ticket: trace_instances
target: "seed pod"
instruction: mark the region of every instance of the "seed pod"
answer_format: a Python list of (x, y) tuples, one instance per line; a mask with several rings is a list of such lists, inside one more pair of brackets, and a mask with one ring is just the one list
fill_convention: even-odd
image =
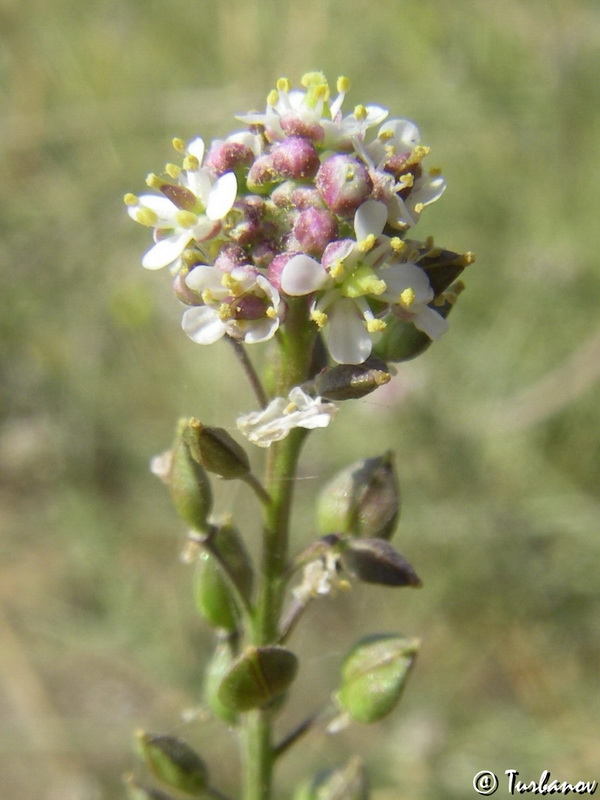
[(333, 367), (326, 368), (315, 377), (315, 386), (317, 394), (327, 399), (335, 401), (361, 398), (376, 390), (380, 386), (384, 385), (390, 381), (391, 376), (386, 364), (380, 359), (370, 357), (364, 363), (355, 365), (349, 364), (339, 364)]
[(400, 506), (400, 491), (392, 452), (389, 451), (382, 456), (356, 462), (337, 474), (324, 488), (319, 497), (317, 511), (318, 524), (321, 534), (344, 533), (358, 536), (375, 537), (389, 539), (392, 535), (398, 518)]
[(337, 700), (341, 708), (355, 720), (362, 723), (372, 723), (380, 720), (393, 710), (400, 698), (419, 647), (419, 641), (396, 635), (377, 635), (361, 640), (350, 652), (343, 663), (341, 686), (337, 694)]
[(267, 646), (265, 647), (248, 647), (224, 677), (218, 691), (218, 698), (227, 707), (237, 711), (245, 711), (267, 705), (288, 689), (295, 677), (298, 667), (298, 658), (290, 651), (280, 646)]
[(361, 759), (355, 756), (345, 765), (341, 767), (320, 772), (301, 786), (294, 796), (294, 800), (369, 800), (369, 783), (367, 774)]
[(375, 538), (364, 538), (360, 539), (347, 539), (342, 554), (342, 562), (347, 571), (351, 573), (362, 582), (397, 587), (407, 586), (420, 587), (421, 581), (412, 567), (386, 540)]
[(205, 426), (196, 419), (192, 418), (186, 431), (186, 439), (193, 457), (208, 471), (226, 479), (233, 479), (242, 477), (248, 474), (250, 470), (249, 459), (243, 447), (236, 442), (224, 428)]
[(205, 672), (204, 689), (204, 698), (213, 714), (231, 725), (235, 724), (238, 716), (236, 712), (229, 707), (223, 704), (219, 698), (218, 691), (223, 678), (231, 668), (233, 663), (233, 658), (229, 644), (224, 641), (218, 643), (212, 658)]
[(195, 576), (194, 591), (197, 609), (212, 627), (225, 630), (231, 632), (236, 630), (238, 621), (238, 608), (232, 590), (223, 574), (222, 569), (214, 556), (206, 552), (201, 554), (199, 566)]
[(173, 800), (172, 796), (165, 793), (160, 790), (141, 784), (134, 779), (133, 776), (126, 776), (125, 781), (129, 800)]
[(164, 735), (155, 735), (140, 731), (136, 733), (140, 754), (157, 778), (169, 786), (185, 793), (196, 795), (208, 788), (208, 771), (204, 762), (191, 747), (181, 740), (175, 737)]
[(197, 530), (204, 530), (207, 526), (207, 518), (212, 508), (212, 491), (208, 477), (202, 466), (193, 458), (189, 448), (181, 434), (173, 446), (170, 469), (166, 480), (169, 486), (172, 501), (178, 513), (184, 520), (188, 524)]

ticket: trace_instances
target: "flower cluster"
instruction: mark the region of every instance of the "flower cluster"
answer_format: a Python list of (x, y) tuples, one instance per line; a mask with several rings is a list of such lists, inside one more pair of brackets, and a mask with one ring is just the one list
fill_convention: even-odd
[(357, 105), (349, 115), (341, 111), (349, 80), (340, 77), (335, 98), (322, 72), (303, 76), (301, 89), (292, 89), (288, 79), (280, 79), (267, 99), (266, 110), (237, 117), (248, 128), (215, 141), (207, 148), (199, 137), (186, 144), (177, 138), (173, 144), (183, 163), (166, 165), (163, 178), (151, 173), (146, 183), (159, 194), (125, 195), (130, 217), (153, 230), (154, 243), (141, 262), (146, 269), (171, 268), (177, 296), (188, 307), (183, 316), (183, 329), (193, 341), (207, 345), (227, 336), (247, 344), (268, 341), (284, 325), (289, 306), (301, 297), (306, 305), (307, 323), (322, 333), (332, 359), (339, 364), (361, 364), (370, 356), (373, 344), (393, 319), (408, 322), (434, 340), (448, 327), (440, 308), (446, 301), (447, 284), (437, 287), (424, 263), (433, 250), (423, 243), (405, 238), (425, 207), (441, 196), (446, 184), (438, 169), (424, 169), (423, 162), (430, 149), (422, 145), (416, 124), (406, 119), (388, 119), (388, 110), (376, 105)]

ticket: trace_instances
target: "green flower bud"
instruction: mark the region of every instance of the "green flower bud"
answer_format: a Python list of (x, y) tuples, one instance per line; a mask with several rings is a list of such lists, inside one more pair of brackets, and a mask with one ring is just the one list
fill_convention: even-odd
[(222, 680), (218, 693), (219, 700), (226, 706), (236, 711), (243, 711), (266, 706), (289, 688), (295, 677), (298, 667), (298, 658), (290, 651), (280, 646), (267, 646), (265, 647), (248, 647)]
[(392, 535), (398, 518), (400, 506), (400, 491), (392, 452), (388, 451), (383, 456), (362, 460), (354, 463), (336, 475), (324, 488), (319, 497), (317, 509), (317, 516), (320, 532), (324, 535), (331, 533), (344, 533), (358, 536), (375, 537), (389, 539)]
[(339, 768), (322, 771), (304, 783), (294, 795), (294, 800), (369, 800), (369, 786), (368, 777), (362, 761), (359, 757), (353, 757), (347, 764)]
[(342, 554), (342, 562), (347, 571), (363, 582), (396, 587), (406, 586), (421, 587), (421, 581), (410, 564), (385, 540), (376, 538), (347, 539)]
[(157, 778), (169, 786), (183, 792), (194, 795), (202, 794), (208, 787), (208, 770), (203, 760), (183, 741), (175, 737), (163, 735), (155, 735), (140, 731), (136, 733), (140, 754)]
[(172, 500), (177, 511), (187, 524), (198, 530), (204, 530), (207, 526), (207, 518), (212, 508), (212, 492), (208, 476), (200, 464), (193, 458), (189, 448), (181, 433), (171, 452), (171, 462), (167, 480)]
[(377, 722), (391, 712), (399, 701), (410, 671), (419, 648), (419, 641), (396, 635), (376, 635), (362, 640), (354, 647), (346, 658), (343, 665), (341, 686), (337, 694), (337, 700), (341, 708), (357, 721), (363, 723)]
[(129, 800), (173, 800), (172, 796), (152, 787), (149, 787), (139, 783), (131, 776), (127, 776), (125, 779)]
[(314, 381), (317, 394), (327, 399), (335, 401), (361, 398), (376, 390), (380, 386), (389, 382), (391, 378), (387, 365), (379, 359), (370, 358), (361, 364), (340, 364), (325, 369), (316, 376)]
[(233, 479), (243, 477), (251, 471), (248, 457), (245, 451), (230, 435), (225, 429), (205, 426), (193, 417), (186, 432), (186, 439), (193, 457), (208, 471), (226, 479)]
[(204, 691), (204, 698), (210, 709), (214, 715), (231, 725), (235, 724), (237, 720), (237, 713), (229, 707), (223, 704), (219, 698), (218, 691), (223, 678), (227, 672), (231, 669), (233, 662), (233, 658), (230, 646), (226, 641), (218, 643), (212, 658), (205, 672)]

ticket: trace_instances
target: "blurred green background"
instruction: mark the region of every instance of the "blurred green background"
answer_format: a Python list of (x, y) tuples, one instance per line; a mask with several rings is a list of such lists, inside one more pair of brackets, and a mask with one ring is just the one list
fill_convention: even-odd
[[(394, 542), (416, 567), (426, 584), (420, 592), (368, 588), (314, 605), (291, 640), (304, 665), (283, 729), (328, 695), (345, 649), (358, 635), (381, 629), (422, 636), (424, 647), (402, 705), (376, 728), (356, 726), (332, 739), (316, 733), (286, 757), (279, 773), (279, 798), (304, 776), (360, 750), (372, 768), (375, 800), (460, 800), (475, 795), (470, 781), (477, 771), (516, 769), (524, 781), (537, 779), (544, 768), (561, 780), (600, 779), (599, 429), (600, 305), (600, 123), (600, 7), (597, 0), (354, 0), (218, 0), (88, 0), (4, 0), (0, 5), (0, 149), (1, 376), (0, 770), (4, 796), (28, 800), (106, 800), (122, 796), (121, 773), (137, 769), (131, 743), (135, 727), (182, 735), (208, 756), (217, 784), (234, 793), (237, 768), (234, 736), (216, 723), (184, 720), (181, 712), (199, 704), (202, 669), (212, 638), (193, 610), (190, 569), (178, 559), (184, 533), (147, 461), (170, 443), (175, 420), (182, 413), (230, 427), (235, 414), (255, 407), (226, 346), (204, 349), (185, 339), (165, 273), (149, 274), (138, 265), (149, 237), (124, 214), (122, 195), (144, 190), (144, 177), (171, 159), (170, 137), (220, 136), (234, 129), (233, 114), (260, 107), (278, 75), (296, 82), (310, 68), (352, 78), (349, 105), (374, 101), (416, 121), (449, 183), (444, 198), (424, 213), (416, 233), (478, 256), (447, 335), (420, 360), (402, 367), (391, 385), (357, 404), (345, 406), (330, 429), (313, 435), (304, 455), (296, 545), (312, 537), (311, 509), (316, 490), (334, 470), (355, 459), (396, 449), (404, 497), (403, 518)], [(246, 513), (247, 491), (228, 485), (220, 486), (219, 505)]]

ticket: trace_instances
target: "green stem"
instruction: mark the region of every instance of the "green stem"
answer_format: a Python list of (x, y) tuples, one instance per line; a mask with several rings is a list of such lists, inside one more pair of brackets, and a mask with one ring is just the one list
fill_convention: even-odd
[[(288, 565), (289, 530), (296, 473), (300, 452), (308, 431), (298, 428), (291, 431), (285, 439), (272, 445), (268, 453), (265, 486), (271, 502), (264, 506), (263, 544), (260, 582), (252, 632), (252, 644), (258, 647), (277, 644), (280, 634), (280, 624)], [(244, 725), (244, 800), (270, 800), (272, 793), (273, 769), (277, 750), (273, 742), (272, 719), (273, 712), (268, 709), (258, 709), (247, 713)], [(277, 393), (285, 397), (292, 387), (307, 381), (315, 335), (314, 330), (308, 323), (306, 301), (302, 298), (290, 303), (285, 327), (278, 338), (280, 346)]]

